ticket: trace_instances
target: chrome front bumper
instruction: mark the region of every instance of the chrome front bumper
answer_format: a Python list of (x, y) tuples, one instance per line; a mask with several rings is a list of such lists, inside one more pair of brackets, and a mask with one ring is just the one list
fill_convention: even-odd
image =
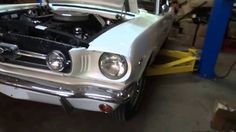
[[(96, 108), (83, 108), (83, 106), (90, 105), (92, 104), (85, 104), (88, 103), (93, 103), (93, 105), (97, 106), (100, 104), (104, 103), (108, 103), (114, 107), (113, 109), (114, 109), (119, 106), (118, 105), (127, 101), (134, 93), (132, 87), (125, 88), (125, 90), (113, 90), (105, 88), (101, 88), (93, 86), (68, 86), (57, 84), (48, 86), (25, 80), (13, 77), (6, 75), (0, 75), (0, 89), (5, 88), (5, 92), (8, 89), (12, 89), (12, 90), (16, 89), (20, 89), (22, 93), (33, 94), (31, 93), (37, 94), (37, 98), (39, 96), (51, 97), (55, 97), (62, 101), (59, 102), (61, 103), (50, 103), (50, 99), (52, 99), (53, 98), (49, 98), (48, 103), (46, 99), (43, 102), (45, 103), (62, 105), (65, 107), (69, 106), (68, 105), (64, 103), (65, 101), (69, 103), (69, 105), (73, 106), (73, 104), (80, 104), (75, 106), (76, 108), (97, 111), (99, 110)], [(28, 100), (42, 102), (37, 100), (38, 99), (25, 99)], [(0, 91), (1, 92), (5, 94), (1, 89)], [(8, 96), (12, 96), (11, 94)]]

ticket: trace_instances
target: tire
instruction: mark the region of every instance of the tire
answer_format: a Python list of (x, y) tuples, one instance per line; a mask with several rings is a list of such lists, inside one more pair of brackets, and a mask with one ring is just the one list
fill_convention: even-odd
[(143, 76), (138, 83), (136, 83), (134, 87), (136, 90), (136, 91), (134, 95), (129, 101), (124, 104), (121, 104), (116, 110), (111, 113), (110, 114), (110, 115), (113, 119), (118, 120), (125, 121), (131, 119), (138, 111), (140, 107), (142, 101), (144, 90), (146, 84), (146, 80), (145, 76)]

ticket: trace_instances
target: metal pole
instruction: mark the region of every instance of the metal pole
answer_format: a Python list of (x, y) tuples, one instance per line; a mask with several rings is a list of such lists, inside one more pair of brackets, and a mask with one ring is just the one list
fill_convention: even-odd
[(214, 6), (212, 10), (211, 16), (208, 25), (208, 29), (205, 42), (204, 41), (204, 46), (201, 57), (199, 70), (200, 76), (207, 78), (212, 79), (216, 77), (215, 72), (215, 67), (218, 57), (219, 54), (221, 50), (222, 44), (224, 40), (225, 33), (227, 28), (230, 17), (231, 17), (234, 0), (215, 0)]
[(161, 4), (160, 0), (156, 0), (156, 8), (155, 6), (156, 10), (155, 8), (155, 14), (159, 15), (160, 13), (160, 7), (161, 9), (160, 4)]

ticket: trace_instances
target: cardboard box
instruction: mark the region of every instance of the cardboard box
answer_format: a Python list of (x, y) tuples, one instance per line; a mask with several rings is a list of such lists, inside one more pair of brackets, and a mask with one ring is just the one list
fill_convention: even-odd
[(228, 103), (218, 102), (214, 111), (213, 120), (212, 118), (211, 124), (211, 128), (215, 129), (216, 130), (227, 132), (234, 131), (236, 130), (236, 107), (235, 102), (231, 104)]

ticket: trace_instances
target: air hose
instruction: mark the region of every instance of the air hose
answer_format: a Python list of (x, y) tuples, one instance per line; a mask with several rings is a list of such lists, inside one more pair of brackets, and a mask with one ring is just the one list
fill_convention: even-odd
[(221, 76), (220, 75), (216, 75), (216, 79), (224, 79), (228, 77), (229, 76), (236, 65), (236, 60), (230, 67), (228, 71), (227, 71), (225, 75)]

